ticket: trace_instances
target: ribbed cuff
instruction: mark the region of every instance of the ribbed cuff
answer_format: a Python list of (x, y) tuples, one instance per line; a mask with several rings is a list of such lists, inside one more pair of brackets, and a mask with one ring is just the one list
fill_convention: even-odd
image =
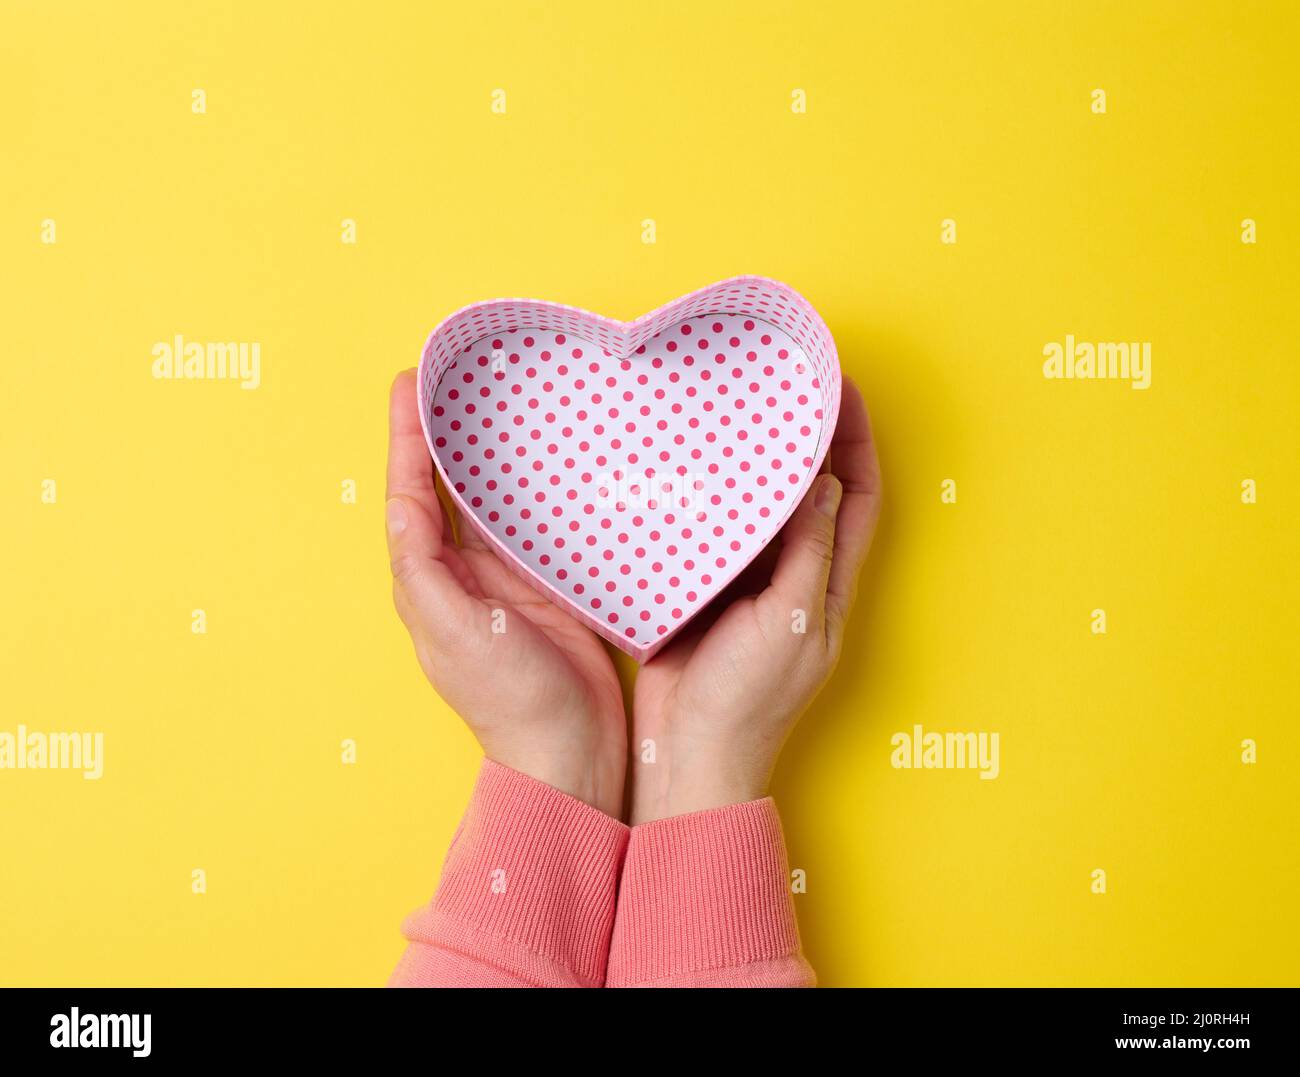
[(603, 983), (615, 910), (619, 871), (629, 838), (628, 826), (579, 800), (501, 764), (484, 759), (472, 798), (445, 862), (441, 882), (431, 905), (409, 917), (403, 931), (412, 942), (428, 942), (466, 952), (490, 952), (494, 960), (540, 982), (554, 980), (557, 971), (571, 973), (578, 983), (597, 987)]
[(793, 980), (812, 983), (812, 972), (802, 960), (781, 823), (773, 799), (764, 799), (660, 820), (633, 827), (624, 863), (617, 919), (608, 963), (608, 987), (696, 982), (793, 985)]

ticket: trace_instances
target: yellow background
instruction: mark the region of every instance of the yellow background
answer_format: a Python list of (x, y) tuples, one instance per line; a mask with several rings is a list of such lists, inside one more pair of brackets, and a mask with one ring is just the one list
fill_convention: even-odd
[[(794, 865), (808, 873), (798, 908), (808, 953), (824, 984), (1276, 984), (1300, 982), (1296, 506), (1300, 242), (1295, 9), (1286, 3), (718, 4), (5, 3), (0, 10), (0, 514), (0, 729), (104, 731), (106, 774), (0, 771), (0, 982), (8, 984), (381, 984), (401, 951), (400, 918), (428, 897), (477, 768), (477, 747), (423, 680), (391, 605), (381, 522), (386, 390), (443, 315), (481, 297), (537, 295), (628, 318), (693, 288), (741, 272), (785, 279), (819, 306), (872, 407), (886, 479), (887, 507), (841, 670), (789, 744), (775, 781)], [(262, 386), (153, 380), (151, 347), (175, 336), (262, 342)], [(1043, 379), (1042, 345), (1065, 338), (1152, 341), (1153, 387)], [(1000, 732), (1002, 775), (890, 769), (890, 735), (914, 726)], [(357, 765), (341, 765), (340, 741), (357, 740)], [(1242, 479), (1257, 480), (1258, 505), (1241, 504)], [(1243, 738), (1259, 742), (1258, 764), (1240, 762)], [(1093, 868), (1108, 872), (1108, 894), (1089, 892)], [(357, 221), (356, 246), (339, 242), (343, 218)], [(1108, 634), (1090, 632), (1092, 609), (1107, 610)], [(58, 504), (40, 503), (43, 479), (57, 480)], [(957, 244), (939, 242), (943, 218), (957, 221)], [(191, 894), (193, 868), (207, 871), (208, 894)], [(1258, 244), (1240, 242), (1245, 217), (1258, 221)], [(341, 503), (342, 480), (357, 480), (358, 504)], [(207, 610), (208, 634), (190, 632), (194, 608)], [(957, 480), (958, 504), (940, 503), (945, 478)]]

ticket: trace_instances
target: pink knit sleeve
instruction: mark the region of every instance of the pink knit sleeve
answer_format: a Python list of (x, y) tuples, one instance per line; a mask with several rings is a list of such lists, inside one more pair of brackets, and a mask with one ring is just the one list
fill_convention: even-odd
[(764, 799), (651, 822), (633, 827), (624, 864), (606, 982), (609, 987), (814, 987), (816, 975), (801, 953), (782, 829), (774, 801)]
[(402, 928), (409, 944), (390, 980), (390, 986), (491, 987), (595, 987), (603, 985), (614, 914), (619, 870), (628, 840), (627, 826), (574, 798), (500, 764), (485, 759), (467, 811), (446, 858), (438, 891), (430, 904), (408, 917)]

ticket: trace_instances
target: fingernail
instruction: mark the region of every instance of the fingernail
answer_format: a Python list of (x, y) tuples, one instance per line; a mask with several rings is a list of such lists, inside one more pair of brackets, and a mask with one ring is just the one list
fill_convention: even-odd
[(815, 497), (816, 508), (825, 515), (833, 518), (836, 514), (841, 499), (842, 485), (834, 475), (826, 474), (820, 481)]
[(398, 499), (394, 498), (386, 502), (386, 523), (389, 535), (395, 537), (401, 534), (407, 526), (407, 515), (403, 503)]

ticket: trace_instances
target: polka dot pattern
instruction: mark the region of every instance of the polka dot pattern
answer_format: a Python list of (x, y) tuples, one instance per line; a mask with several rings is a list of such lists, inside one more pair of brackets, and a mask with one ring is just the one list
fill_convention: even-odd
[(468, 515), (515, 563), (513, 567), (565, 602), (603, 636), (642, 660), (658, 649), (761, 551), (797, 504), (819, 466), (828, 434), (828, 403), (838, 403), (838, 368), (832, 392), (809, 351), (784, 329), (745, 313), (686, 314), (682, 308), (650, 332), (601, 332), (593, 321), (562, 330), (520, 325), (499, 326), (444, 361), (429, 398), (424, 423), (439, 470)]

